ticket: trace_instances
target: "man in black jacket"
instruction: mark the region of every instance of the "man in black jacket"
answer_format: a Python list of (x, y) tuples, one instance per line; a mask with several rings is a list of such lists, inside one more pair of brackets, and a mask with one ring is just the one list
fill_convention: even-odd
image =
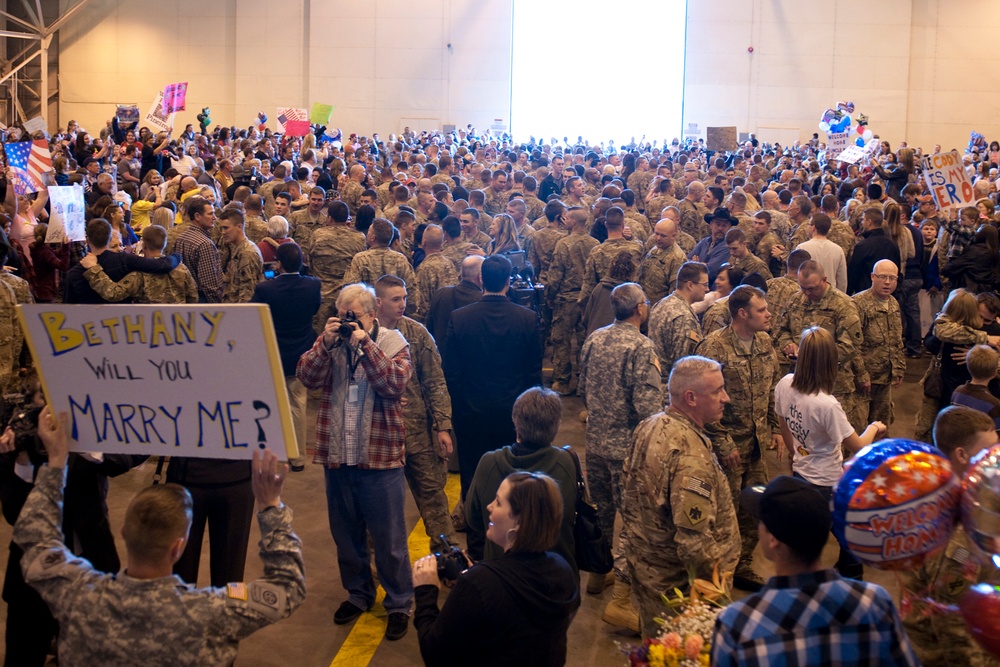
[(459, 284), (442, 287), (435, 291), (431, 299), (425, 325), (441, 349), (446, 336), (451, 315), (455, 310), (479, 301), (482, 297), (482, 281), (481, 268), (484, 258), (477, 255), (471, 255), (462, 260)]
[(526, 389), (542, 383), (542, 346), (540, 330), (535, 312), (511, 302), (507, 297), (512, 266), (505, 256), (490, 256), (482, 262), (483, 297), (479, 302), (461, 308), (452, 313), (444, 346), (443, 365), (453, 408), (453, 425), (457, 438), (462, 494), (464, 498), (482, 454), (513, 443), (516, 437), (511, 415), (514, 401)]
[(901, 262), (900, 252), (895, 243), (884, 234), (882, 227), (883, 216), (881, 211), (876, 208), (865, 209), (862, 219), (862, 238), (855, 247), (848, 266), (848, 294), (852, 295), (871, 287), (871, 273), (876, 262), (883, 259), (893, 260), (898, 267)]
[(302, 264), (302, 249), (296, 243), (284, 243), (274, 251), (279, 264), (279, 273), (274, 279), (261, 282), (256, 286), (251, 302), (269, 304), (282, 363), (296, 437), (298, 455), (289, 457), (290, 469), (297, 472), (304, 470), (306, 449), (306, 425), (305, 418), (307, 391), (296, 376), (296, 368), (299, 358), (312, 347), (315, 337), (312, 321), (321, 304), (321, 281), (316, 278), (300, 275)]
[(564, 180), (563, 171), (565, 163), (564, 159), (561, 155), (557, 155), (552, 158), (550, 165), (550, 173), (541, 181), (538, 193), (538, 197), (543, 203), (547, 202), (548, 197), (553, 194), (560, 196), (563, 194)]

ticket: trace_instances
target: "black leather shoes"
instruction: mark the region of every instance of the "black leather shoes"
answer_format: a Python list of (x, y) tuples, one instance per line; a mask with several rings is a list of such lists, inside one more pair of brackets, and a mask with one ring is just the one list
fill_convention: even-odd
[(334, 623), (338, 625), (342, 625), (350, 623), (357, 619), (366, 610), (359, 607), (348, 600), (342, 603), (334, 615)]
[(398, 640), (407, 634), (410, 617), (406, 614), (402, 612), (392, 612), (388, 614), (387, 628), (385, 632), (385, 639), (392, 641)]

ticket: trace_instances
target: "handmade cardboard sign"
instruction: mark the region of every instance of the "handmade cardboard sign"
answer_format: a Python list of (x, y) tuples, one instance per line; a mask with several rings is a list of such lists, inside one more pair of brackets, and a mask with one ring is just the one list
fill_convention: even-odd
[(38, 368), (45, 395), (55, 411), (66, 411), (70, 419), (71, 451), (79, 451), (236, 459), (249, 459), (255, 449), (267, 447), (283, 458), (294, 445), (294, 429), (270, 310), (265, 305), (90, 305), (37, 304), (19, 306), (19, 318)]

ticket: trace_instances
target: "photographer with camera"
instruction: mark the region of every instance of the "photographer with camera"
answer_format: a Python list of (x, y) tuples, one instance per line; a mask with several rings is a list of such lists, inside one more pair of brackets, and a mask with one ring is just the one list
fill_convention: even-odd
[(386, 592), (383, 604), (389, 615), (385, 638), (398, 641), (407, 632), (413, 593), (404, 511), (405, 486), (404, 473), (405, 434), (401, 399), (412, 371), (408, 342), (398, 331), (380, 326), (376, 319), (376, 296), (372, 287), (360, 282), (343, 287), (336, 301), (337, 316), (327, 319), (322, 334), (298, 362), (297, 377), (308, 389), (322, 389), (316, 429), (317, 448), (313, 463), (324, 465), (330, 528), (336, 544), (342, 584), (349, 594), (333, 616), (336, 625), (351, 623), (375, 603), (376, 585), (372, 576), (366, 531), (372, 537), (379, 582)]
[[(557, 482), (543, 473), (519, 471), (506, 476), (489, 506), (488, 539), (504, 551), (499, 558), (478, 563), (459, 576), (442, 609), (438, 610), (437, 601), (440, 584), (438, 556), (427, 556), (413, 564), (417, 598), (414, 622), (418, 634), (422, 658), (427, 666), (474, 663), (481, 666), (523, 664), (560, 666), (566, 664), (567, 630), (580, 604), (577, 582), (572, 569), (563, 557), (548, 550), (557, 544), (564, 515), (564, 502)], [(572, 515), (573, 508), (571, 504), (566, 510)]]

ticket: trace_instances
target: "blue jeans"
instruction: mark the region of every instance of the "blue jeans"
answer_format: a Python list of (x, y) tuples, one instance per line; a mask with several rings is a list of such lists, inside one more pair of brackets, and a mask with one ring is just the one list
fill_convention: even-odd
[(404, 513), (405, 481), (403, 467), (389, 470), (365, 470), (354, 467), (326, 468), (325, 478), (330, 529), (337, 547), (337, 556), (342, 584), (349, 594), (349, 601), (362, 609), (369, 609), (375, 603), (376, 587), (372, 574), (366, 534), (371, 534), (379, 580), (386, 593), (384, 604), (386, 611), (410, 614), (414, 594), (408, 548)]
[[(863, 564), (838, 540), (840, 547), (840, 551), (838, 559), (834, 567), (841, 576), (858, 580), (863, 580)], [(833, 494), (834, 487), (828, 487), (813, 484), (797, 473), (793, 473), (793, 476), (807, 483), (822, 495), (829, 504)]]
[(920, 321), (919, 293), (922, 286), (922, 279), (904, 279), (898, 294), (898, 299), (903, 323), (905, 347), (907, 352), (918, 354), (923, 351), (923, 339)]

